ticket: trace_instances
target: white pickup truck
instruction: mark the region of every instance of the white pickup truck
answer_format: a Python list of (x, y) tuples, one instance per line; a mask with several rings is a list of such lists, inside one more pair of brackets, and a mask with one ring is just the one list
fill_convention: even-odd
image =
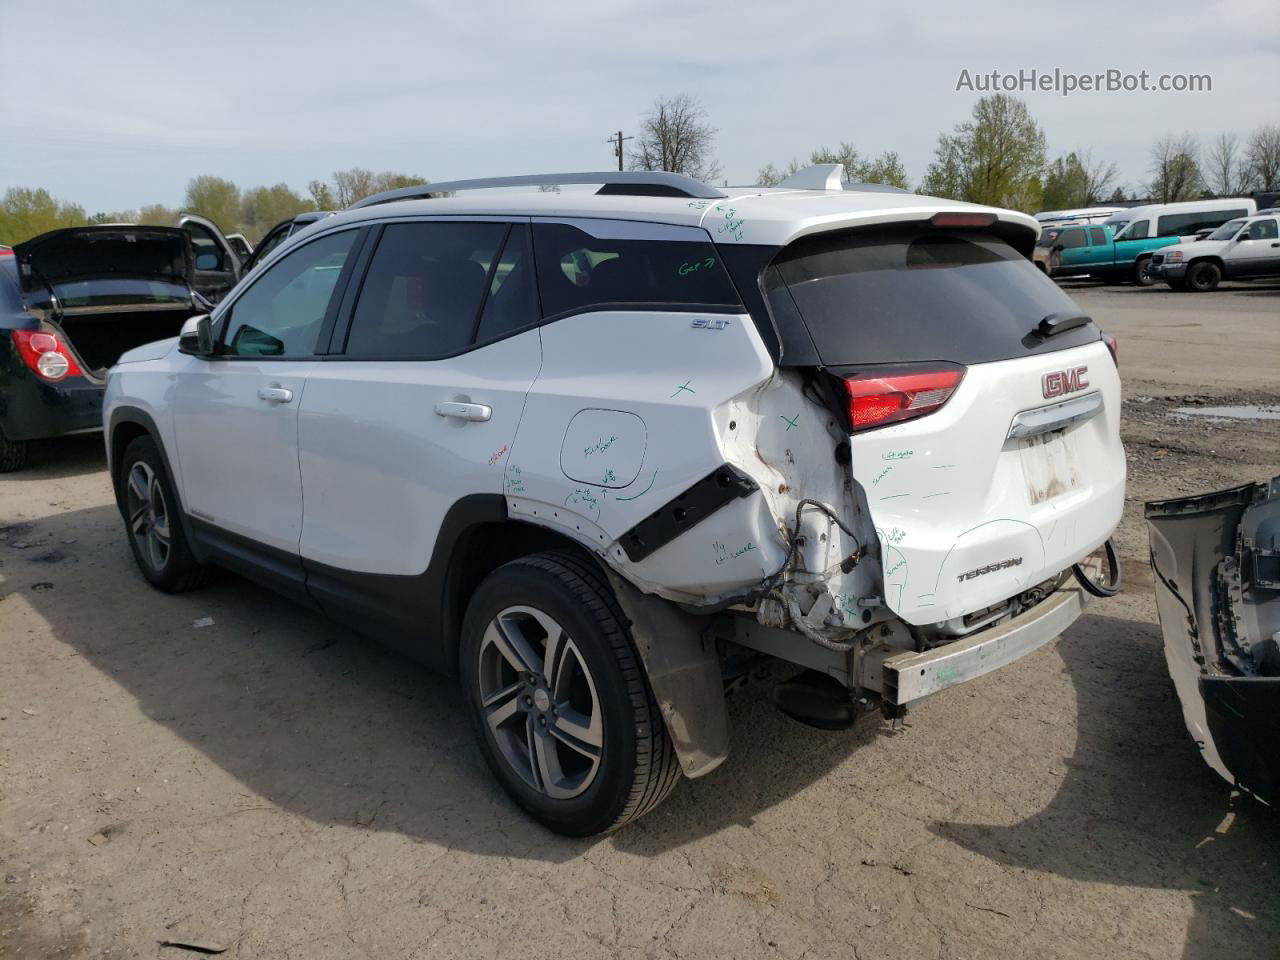
[(1170, 287), (1178, 291), (1208, 292), (1216, 288), (1221, 280), (1252, 279), (1280, 276), (1280, 218), (1272, 214), (1230, 220), (1202, 240), (1176, 244), (1156, 250), (1151, 259), (1151, 275), (1165, 280)]

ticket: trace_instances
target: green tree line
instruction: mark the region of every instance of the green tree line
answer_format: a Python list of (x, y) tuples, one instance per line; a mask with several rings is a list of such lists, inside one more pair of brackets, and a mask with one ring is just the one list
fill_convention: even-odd
[(226, 233), (241, 233), (256, 244), (274, 224), (306, 211), (341, 209), (377, 192), (427, 182), (423, 177), (389, 171), (377, 172), (361, 168), (335, 171), (330, 181), (311, 180), (304, 196), (284, 183), (241, 189), (233, 181), (210, 175), (195, 176), (188, 182), (181, 207), (173, 208), (154, 203), (136, 209), (88, 213), (83, 206), (56, 198), (43, 188), (12, 187), (0, 199), (0, 243), (12, 245), (53, 229), (104, 223), (131, 223), (172, 226), (182, 212), (198, 214), (214, 221)]

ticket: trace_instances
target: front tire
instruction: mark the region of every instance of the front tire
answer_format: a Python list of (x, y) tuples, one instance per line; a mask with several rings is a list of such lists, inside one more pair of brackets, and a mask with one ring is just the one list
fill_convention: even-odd
[(150, 436), (135, 438), (126, 448), (120, 463), (119, 486), (123, 493), (126, 529), (134, 556), (141, 573), (153, 587), (168, 593), (186, 592), (202, 584), (208, 577), (208, 569), (197, 562), (189, 547), (179, 513), (180, 508), (159, 449)]
[(1156, 279), (1150, 274), (1151, 261), (1151, 257), (1140, 257), (1135, 263), (1133, 274), (1133, 281), (1136, 285), (1145, 287), (1152, 286)]
[(679, 778), (679, 764), (629, 634), (627, 621), (602, 574), (587, 562), (567, 554), (542, 553), (517, 559), (497, 569), (482, 582), (469, 603), (462, 631), (460, 662), (462, 682), (483, 755), (498, 780), (519, 806), (550, 829), (574, 837), (612, 831), (652, 810), (671, 792)]
[(1186, 273), (1185, 280), (1187, 289), (1193, 292), (1211, 292), (1217, 287), (1221, 279), (1221, 272), (1218, 266), (1211, 261), (1197, 261), (1189, 266)]
[(10, 440), (0, 429), (0, 473), (13, 472), (21, 469), (26, 466), (29, 454), (29, 444), (25, 441), (18, 441)]

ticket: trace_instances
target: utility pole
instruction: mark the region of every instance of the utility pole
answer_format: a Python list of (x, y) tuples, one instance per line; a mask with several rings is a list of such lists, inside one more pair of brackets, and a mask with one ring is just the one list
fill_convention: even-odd
[(618, 130), (615, 135), (604, 142), (606, 142), (614, 144), (614, 151), (617, 158), (619, 172), (624, 170), (623, 141), (635, 138), (630, 136), (624, 137), (622, 130)]

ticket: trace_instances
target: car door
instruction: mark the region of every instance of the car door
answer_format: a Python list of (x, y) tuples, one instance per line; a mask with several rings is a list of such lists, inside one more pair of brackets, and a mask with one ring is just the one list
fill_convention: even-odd
[(1280, 272), (1280, 233), (1276, 219), (1256, 220), (1242, 231), (1228, 248), (1224, 259), (1227, 277), (1246, 277), (1274, 275)]
[(1080, 270), (1087, 266), (1089, 259), (1088, 239), (1086, 229), (1081, 227), (1072, 227), (1062, 231), (1058, 238), (1057, 243), (1061, 248), (1061, 261), (1062, 267), (1071, 270)]
[(1098, 226), (1090, 226), (1087, 230), (1089, 241), (1086, 257), (1090, 267), (1105, 265), (1109, 266), (1113, 261), (1113, 254), (1104, 229)]
[(465, 499), (490, 494), (490, 505), (502, 502), (505, 466), (541, 356), (538, 307), (528, 224), (524, 221), (431, 219), (386, 224), (366, 245), (368, 265), (359, 283), (352, 282), (331, 345), (332, 356), (309, 377), (300, 412), (299, 449), (303, 496), (301, 550), (311, 595), (334, 617), (406, 625), (393, 593), (399, 584), (416, 605), (433, 603), (417, 579), (428, 567), (444, 517)]
[(280, 577), (301, 582), (298, 545), (302, 522), (302, 490), (298, 466), (298, 413), (309, 373), (318, 366), (317, 344), (327, 338), (345, 277), (343, 272), (360, 233), (356, 228), (321, 235), (274, 263), (214, 316), (218, 347), (211, 358), (193, 358), (174, 380), (170, 400), (184, 500), (188, 513), (214, 537), (235, 552), (270, 562)]
[(243, 270), (246, 274), (250, 271), (288, 238), (293, 231), (294, 221), (290, 219), (278, 224), (269, 231), (259, 243), (248, 260), (244, 263)]
[(187, 231), (191, 238), (195, 265), (194, 288), (213, 304), (219, 301), (235, 286), (242, 274), (241, 260), (216, 224), (206, 218), (192, 214), (184, 214), (178, 218), (177, 226)]

